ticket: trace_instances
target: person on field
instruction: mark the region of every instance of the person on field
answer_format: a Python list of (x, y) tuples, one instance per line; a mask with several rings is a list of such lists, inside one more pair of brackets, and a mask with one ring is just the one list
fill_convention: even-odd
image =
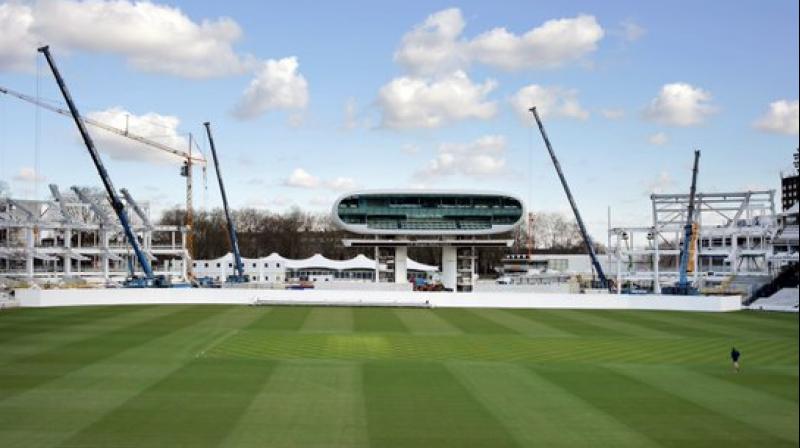
[(734, 347), (732, 347), (731, 351), (730, 356), (732, 360), (733, 366), (735, 372), (738, 373), (740, 369), (739, 360), (741, 353)]

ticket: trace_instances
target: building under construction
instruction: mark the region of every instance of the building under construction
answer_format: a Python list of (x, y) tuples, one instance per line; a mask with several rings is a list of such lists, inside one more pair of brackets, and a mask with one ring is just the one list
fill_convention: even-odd
[[(0, 197), (0, 276), (5, 279), (44, 283), (81, 279), (94, 283), (118, 282), (128, 276), (131, 269), (140, 269), (105, 193), (74, 187), (62, 193), (56, 185), (50, 185), (51, 200), (26, 200)], [(160, 225), (151, 222), (148, 204), (136, 202), (126, 190), (121, 189), (123, 196), (131, 215), (132, 227), (156, 273), (175, 278), (186, 279), (189, 254), (186, 245), (187, 227)]]
[[(775, 190), (719, 193), (697, 193), (695, 197), (696, 206), (689, 243), (689, 275), (695, 285), (722, 289), (738, 279), (749, 278), (754, 285), (761, 283), (758, 278), (768, 281), (786, 265), (797, 262), (797, 226), (780, 219), (776, 213)], [(689, 194), (653, 194), (651, 198), (652, 222), (650, 226), (638, 227), (613, 227), (609, 229), (609, 265), (616, 276), (618, 286), (636, 284), (660, 292), (662, 286), (674, 284), (679, 276), (679, 259), (681, 252), (689, 198)], [(787, 239), (791, 240), (782, 248), (774, 243)]]

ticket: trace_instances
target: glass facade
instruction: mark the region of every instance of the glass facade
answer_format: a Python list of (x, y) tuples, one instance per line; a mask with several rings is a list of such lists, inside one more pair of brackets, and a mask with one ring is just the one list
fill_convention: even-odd
[(401, 233), (405, 231), (427, 231), (434, 233), (441, 231), (448, 231), (468, 233), (478, 231), (490, 231), (499, 226), (506, 227), (516, 225), (522, 217), (523, 211), (522, 203), (514, 197), (493, 194), (421, 193), (366, 193), (353, 194), (342, 199), (336, 206), (337, 217), (346, 225), (362, 227), (375, 231), (386, 231), (390, 233)]

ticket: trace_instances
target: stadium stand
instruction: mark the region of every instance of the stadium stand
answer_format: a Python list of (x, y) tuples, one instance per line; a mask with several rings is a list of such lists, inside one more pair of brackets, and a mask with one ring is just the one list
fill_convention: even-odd
[(794, 287), (792, 288), (783, 288), (771, 295), (771, 296), (759, 299), (749, 305), (748, 309), (756, 310), (773, 311), (798, 312), (798, 307), (800, 304), (800, 289)]

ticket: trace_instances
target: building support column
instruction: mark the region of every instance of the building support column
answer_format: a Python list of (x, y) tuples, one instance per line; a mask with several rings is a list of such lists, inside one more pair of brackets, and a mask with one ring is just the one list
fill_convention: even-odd
[(28, 279), (32, 280), (34, 276), (34, 253), (35, 249), (34, 242), (34, 229), (31, 227), (25, 227), (26, 247), (25, 253), (26, 259), (26, 274)]
[(456, 291), (457, 287), (457, 251), (455, 247), (449, 246), (442, 246), (442, 283), (444, 287)]
[(103, 276), (104, 280), (109, 280), (109, 234), (106, 229), (101, 229), (101, 260)]
[(64, 232), (64, 255), (63, 259), (64, 271), (64, 276), (67, 277), (71, 276), (71, 241), (72, 233), (71, 228), (66, 228)]
[(380, 249), (377, 245), (374, 248), (374, 259), (375, 263), (374, 274), (374, 283), (379, 283), (380, 281), (380, 256), (379, 258), (380, 253)]
[(394, 266), (395, 271), (394, 274), (394, 279), (395, 283), (405, 283), (408, 281), (407, 276), (407, 247), (395, 247)]

